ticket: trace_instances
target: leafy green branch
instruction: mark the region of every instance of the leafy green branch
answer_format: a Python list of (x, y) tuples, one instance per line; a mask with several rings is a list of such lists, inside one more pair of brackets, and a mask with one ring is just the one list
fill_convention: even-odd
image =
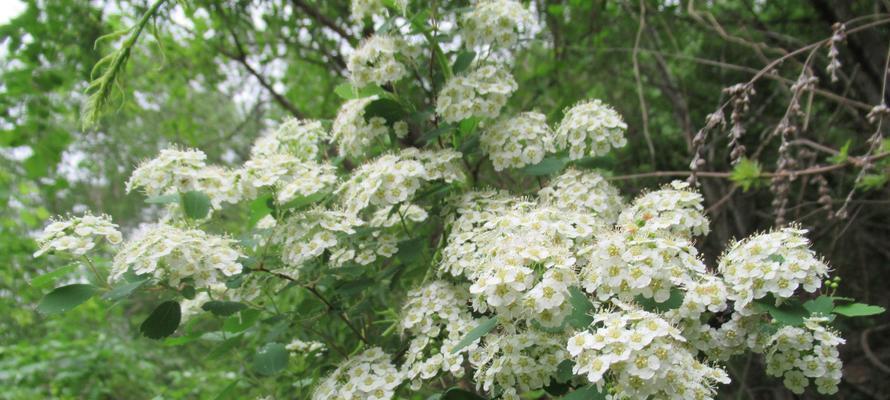
[[(132, 49), (148, 22), (166, 0), (156, 0), (135, 25), (127, 29), (119, 31), (101, 37), (96, 41), (97, 45), (100, 41), (114, 39), (126, 35), (126, 38), (118, 49), (99, 60), (93, 68), (91, 74), (91, 81), (85, 91), (88, 96), (81, 114), (82, 128), (87, 129), (96, 125), (111, 97), (115, 88), (120, 88), (122, 73), (130, 56)], [(98, 71), (102, 72), (96, 77)]]

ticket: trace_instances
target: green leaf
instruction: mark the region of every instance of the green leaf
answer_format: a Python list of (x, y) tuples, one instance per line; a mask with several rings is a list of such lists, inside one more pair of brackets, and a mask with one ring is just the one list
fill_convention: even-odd
[(836, 155), (834, 155), (828, 158), (828, 161), (834, 164), (842, 164), (848, 160), (849, 149), (853, 140), (847, 140)]
[(569, 162), (568, 158), (562, 157), (548, 157), (543, 159), (540, 163), (533, 165), (527, 166), (521, 169), (522, 173), (532, 176), (546, 176), (561, 171)]
[(206, 311), (211, 311), (214, 315), (227, 317), (247, 308), (245, 304), (233, 301), (224, 301), (212, 300), (214, 301), (209, 301), (203, 304), (201, 308)]
[(782, 264), (785, 262), (785, 258), (782, 255), (778, 254), (772, 254), (767, 257), (768, 260)]
[(483, 317), (480, 322), (476, 327), (469, 331), (467, 335), (452, 349), (452, 353), (456, 353), (488, 333), (494, 329), (497, 324), (497, 319), (495, 318)]
[(652, 312), (664, 312), (678, 308), (682, 305), (685, 295), (683, 291), (673, 286), (670, 290), (670, 297), (664, 302), (658, 303), (652, 298), (646, 298), (641, 295), (636, 296), (635, 300), (644, 310)]
[(598, 391), (596, 385), (590, 385), (576, 389), (576, 390), (562, 398), (564, 400), (606, 400), (606, 393)]
[(236, 388), (239, 381), (236, 379), (226, 386), (215, 398), (215, 400), (224, 400), (237, 398), (235, 397), (234, 392)]
[(594, 308), (594, 307), (587, 296), (577, 287), (574, 286), (569, 288), (570, 295), (569, 299), (573, 309), (567, 320), (574, 328), (581, 329), (587, 327), (593, 321), (593, 317), (587, 313)]
[(102, 296), (105, 300), (113, 302), (128, 297), (135, 291), (141, 287), (151, 279), (147, 277), (141, 279), (121, 284), (113, 288)]
[(779, 306), (775, 306), (775, 301), (773, 296), (769, 295), (754, 301), (755, 307), (762, 312), (767, 312), (771, 315), (773, 319), (782, 324), (787, 325), (802, 325), (805, 318), (811, 314), (799, 303), (793, 300), (787, 300)]
[(472, 51), (465, 51), (460, 52), (457, 56), (452, 68), (454, 74), (458, 74), (468, 69), (472, 63), (476, 56), (476, 53)]
[(306, 208), (323, 200), (327, 197), (330, 193), (326, 191), (320, 191), (307, 196), (300, 196), (281, 206), (281, 209), (286, 210), (300, 210)]
[(227, 318), (223, 325), (224, 331), (231, 333), (236, 333), (244, 331), (254, 325), (260, 316), (259, 310), (251, 309), (247, 309), (240, 312), (238, 316), (234, 316)]
[(335, 94), (336, 94), (343, 99), (348, 100), (368, 97), (374, 95), (385, 95), (386, 93), (380, 86), (370, 85), (360, 89), (355, 89), (348, 81), (336, 86), (334, 90)]
[(575, 364), (573, 360), (566, 359), (558, 364), (556, 378), (557, 382), (563, 383), (567, 382), (574, 376), (573, 372), (573, 368)]
[(850, 317), (861, 317), (881, 314), (885, 312), (885, 308), (878, 306), (859, 303), (854, 303), (852, 304), (848, 304), (840, 305), (834, 308), (834, 313)]
[(258, 373), (262, 375), (272, 375), (277, 373), (284, 369), (287, 365), (288, 359), (288, 352), (283, 344), (273, 342), (265, 344), (256, 354), (253, 361), (253, 369)]
[(198, 191), (189, 191), (191, 192), (182, 193), (181, 198), (182, 207), (186, 216), (193, 219), (203, 219), (208, 215), (211, 203), (208, 196), (202, 192)]
[(449, 388), (441, 397), (440, 400), (484, 400), (486, 399), (472, 392), (459, 388)]
[(169, 194), (165, 195), (150, 197), (145, 199), (145, 202), (149, 204), (163, 204), (176, 203), (180, 201), (180, 194)]
[(735, 166), (730, 176), (730, 180), (740, 185), (745, 192), (749, 190), (751, 187), (759, 185), (762, 172), (760, 165), (756, 161), (752, 161), (746, 158), (742, 158)]
[(437, 128), (424, 134), (420, 140), (425, 143), (430, 143), (434, 141), (442, 135), (455, 129), (453, 125), (447, 124), (442, 124)]
[(214, 360), (219, 358), (224, 355), (229, 354), (230, 351), (241, 344), (244, 335), (239, 334), (234, 336), (230, 337), (214, 348), (207, 356), (207, 360)]
[(374, 117), (380, 117), (386, 120), (387, 124), (392, 124), (405, 118), (407, 113), (401, 104), (394, 100), (387, 98), (381, 98), (371, 102), (366, 106), (364, 116), (366, 120), (368, 120)]
[(833, 311), (834, 307), (834, 303), (832, 297), (822, 295), (815, 299), (810, 300), (804, 303), (803, 307), (812, 314), (822, 314), (827, 316)]
[(78, 266), (78, 264), (70, 264), (56, 269), (50, 272), (38, 276), (31, 280), (31, 286), (37, 288), (42, 288), (48, 286), (54, 282), (59, 278), (70, 273), (75, 270)]
[(38, 311), (44, 314), (54, 314), (67, 312), (91, 298), (98, 290), (95, 286), (88, 284), (72, 284), (57, 288), (49, 293), (42, 299), (37, 308)]
[(141, 325), (140, 330), (144, 336), (153, 339), (160, 339), (171, 335), (175, 332), (179, 325), (181, 320), (181, 310), (178, 302), (170, 300), (160, 304), (155, 309)]

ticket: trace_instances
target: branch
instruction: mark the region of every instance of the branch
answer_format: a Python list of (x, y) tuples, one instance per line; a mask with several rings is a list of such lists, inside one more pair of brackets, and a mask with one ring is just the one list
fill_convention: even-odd
[[(890, 152), (887, 152), (868, 157), (852, 158), (846, 162), (827, 166), (815, 167), (801, 170), (778, 172), (765, 172), (760, 174), (757, 178), (764, 178), (785, 177), (822, 174), (844, 168), (850, 166), (856, 166), (865, 165), (885, 158), (890, 157)], [(608, 180), (626, 180), (642, 178), (663, 177), (689, 177), (694, 171), (656, 171), (654, 172), (640, 173), (607, 177)], [(731, 177), (731, 172), (700, 171), (695, 173), (700, 177), (710, 178), (727, 179)]]
[(300, 9), (317, 21), (326, 27), (337, 33), (338, 35), (351, 44), (354, 43), (355, 38), (333, 20), (308, 4), (303, 0), (291, 0), (295, 7)]
[[(265, 272), (297, 284), (306, 289), (322, 302), (327, 307), (329, 311), (334, 311), (338, 309), (316, 289), (314, 285), (307, 285), (301, 284), (295, 279), (287, 275), (266, 269), (267, 268), (260, 267), (253, 269), (256, 271)], [(336, 313), (341, 320), (354, 332), (361, 341), (367, 345), (371, 345), (366, 336), (349, 320), (347, 315), (342, 311), (336, 311)]]
[(236, 45), (237, 54), (232, 54), (220, 49), (220, 52), (227, 57), (238, 62), (243, 65), (248, 72), (257, 79), (261, 86), (267, 90), (276, 102), (280, 105), (296, 118), (304, 118), (303, 113), (298, 110), (297, 107), (286, 98), (275, 90), (273, 86), (255, 69), (248, 62), (246, 53), (240, 41), (234, 31), (228, 26), (231, 37)]

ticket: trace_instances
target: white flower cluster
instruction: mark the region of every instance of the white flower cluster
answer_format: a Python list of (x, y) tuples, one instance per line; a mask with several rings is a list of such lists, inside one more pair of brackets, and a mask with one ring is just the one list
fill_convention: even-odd
[(448, 80), (437, 97), (436, 112), (445, 122), (458, 122), (471, 117), (490, 118), (496, 118), (512, 93), (516, 90), (518, 86), (514, 79), (504, 67), (488, 65), (475, 69), (465, 75), (456, 76)]
[(373, 84), (378, 85), (383, 85), (391, 82), (395, 82), (408, 75), (409, 71), (400, 59), (409, 58), (414, 52), (409, 44), (403, 39), (386, 35), (374, 35), (363, 42), (348, 58), (347, 67), (351, 75), (353, 86), (360, 88)]
[(336, 193), (342, 200), (345, 209), (353, 215), (357, 215), (370, 206), (386, 208), (409, 200), (425, 181), (444, 180), (448, 183), (463, 179), (463, 175), (457, 162), (460, 158), (460, 153), (450, 150), (431, 152), (408, 148), (397, 155), (387, 154), (361, 166), (355, 170), (349, 180), (340, 187)]
[(278, 154), (288, 154), (302, 161), (316, 160), (320, 153), (320, 143), (327, 139), (329, 135), (319, 121), (290, 118), (280, 125), (277, 130), (270, 134), (264, 135), (256, 140), (251, 150), (252, 159), (257, 159)]
[(311, 259), (320, 256), (324, 251), (337, 245), (344, 234), (355, 234), (355, 228), (362, 225), (363, 221), (355, 217), (350, 213), (339, 210), (331, 210), (316, 208), (296, 213), (276, 228), (276, 233), (272, 235), (273, 243), (282, 245), (281, 259), (286, 265), (296, 268), (295, 275), (299, 273), (298, 268)]
[(575, 241), (592, 237), (595, 220), (590, 215), (578, 214), (566, 219), (566, 212), (553, 208), (536, 206), (529, 209), (519, 207), (509, 210), (485, 224), (494, 229), (477, 231), (475, 238), (476, 251), (481, 253), (481, 262), (463, 272), (471, 282), (470, 293), (474, 295), (473, 304), (476, 309), (483, 312), (491, 309), (504, 318), (517, 319), (534, 319), (546, 326), (559, 326), (570, 310), (567, 288), (578, 282), (575, 273)]
[(834, 332), (821, 325), (828, 320), (823, 317), (811, 317), (806, 320), (803, 327), (789, 326), (782, 327), (770, 338), (766, 355), (767, 366), (766, 373), (776, 377), (784, 377), (784, 383), (786, 387), (796, 394), (802, 394), (809, 383), (809, 379), (813, 379), (818, 392), (827, 395), (835, 394), (838, 390), (837, 386), (842, 378), (842, 365), (837, 346), (846, 342)]
[(602, 233), (596, 236), (596, 243), (588, 250), (588, 259), (580, 273), (582, 287), (589, 293), (596, 294), (602, 301), (614, 296), (627, 301), (637, 295), (663, 302), (669, 299), (671, 287), (690, 281), (693, 277), (705, 272), (705, 266), (697, 257), (697, 251), (691, 243), (680, 238), (658, 237), (643, 237), (620, 231)]
[(636, 199), (631, 206), (623, 211), (619, 217), (618, 224), (629, 231), (637, 231), (642, 234), (654, 234), (667, 233), (686, 238), (690, 238), (694, 236), (706, 235), (709, 231), (709, 222), (703, 212), (703, 198), (701, 194), (689, 188), (688, 182), (675, 181), (657, 191), (650, 192)]
[(518, 200), (507, 192), (491, 190), (486, 191), (475, 191), (464, 193), (450, 203), (454, 209), (448, 213), (450, 232), (447, 243), (442, 252), (442, 259), (439, 267), (441, 272), (457, 276), (463, 275), (467, 271), (474, 271), (477, 265), (481, 264), (483, 260), (483, 255), (477, 244), (477, 237), (480, 232), (494, 229), (487, 223), (516, 205)]
[(367, 265), (377, 260), (378, 256), (386, 258), (393, 257), (398, 251), (398, 242), (405, 226), (401, 224), (418, 223), (424, 221), (428, 216), (425, 210), (415, 205), (405, 203), (391, 208), (383, 208), (376, 211), (367, 223), (367, 227), (371, 228), (350, 236), (348, 240), (341, 241), (337, 246), (331, 249), (331, 256), (329, 261), (333, 267), (339, 267), (351, 262), (361, 265)]
[(82, 256), (95, 247), (97, 239), (102, 238), (114, 245), (119, 244), (122, 240), (122, 236), (118, 229), (118, 225), (112, 223), (111, 218), (106, 215), (94, 216), (90, 214), (86, 214), (80, 217), (72, 217), (66, 220), (53, 220), (36, 239), (38, 249), (33, 256), (38, 257), (48, 252), (55, 251), (68, 252), (76, 256)]
[(685, 347), (685, 340), (678, 330), (656, 314), (633, 309), (625, 305), (617, 303), (624, 310), (595, 314), (592, 326), (598, 326), (592, 332), (585, 330), (576, 334), (568, 340), (567, 349), (575, 363), (572, 371), (576, 374), (585, 375), (590, 382), (602, 386), (608, 376), (610, 385), (618, 394), (617, 399), (669, 398), (674, 399), (713, 399), (716, 393), (714, 386), (717, 382), (728, 383), (730, 379), (722, 369), (702, 364)]
[(173, 286), (179, 286), (184, 279), (192, 279), (194, 288), (205, 288), (220, 283), (224, 283), (223, 277), (239, 274), (242, 270), (242, 266), (238, 261), (243, 256), (235, 246), (236, 241), (223, 237), (211, 235), (199, 229), (183, 229), (160, 223), (148, 229), (142, 236), (126, 243), (114, 259), (109, 281), (117, 281), (129, 270), (138, 275), (148, 274), (157, 279), (168, 283)]
[(199, 150), (190, 149), (182, 150), (172, 148), (163, 150), (157, 157), (140, 165), (132, 174), (126, 185), (127, 193), (137, 188), (142, 188), (147, 196), (156, 196), (181, 192), (200, 191), (206, 194), (210, 198), (214, 208), (219, 208), (222, 202), (236, 203), (241, 199), (241, 192), (233, 173), (223, 168), (205, 165), (206, 155)]
[(321, 164), (311, 161), (300, 161), (300, 159), (289, 154), (278, 153), (254, 157), (246, 162), (239, 173), (246, 197), (253, 198), (262, 187), (275, 187), (276, 199), (281, 204), (286, 203), (301, 196), (305, 197), (318, 193), (335, 184), (337, 180), (334, 166), (327, 164)]
[(290, 343), (285, 346), (285, 349), (292, 352), (308, 354), (311, 353), (315, 353), (318, 355), (327, 350), (325, 344), (317, 341), (305, 341), (298, 339), (293, 339)]
[(539, 163), (543, 160), (545, 154), (555, 152), (553, 133), (552, 129), (547, 125), (546, 117), (542, 113), (532, 112), (525, 112), (513, 117), (500, 120), (483, 130), (480, 137), (480, 145), (483, 151), (489, 154), (494, 168), (497, 172), (506, 168), (518, 168)]
[(402, 369), (413, 390), (419, 389), (423, 381), (433, 379), (440, 371), (449, 373), (456, 378), (461, 378), (465, 372), (463, 367), (464, 355), (472, 346), (456, 353), (451, 351), (476, 324), (469, 312), (467, 306), (469, 300), (466, 289), (457, 287), (445, 281), (437, 280), (422, 287), (411, 291), (403, 308), (399, 327), (402, 332), (407, 332), (412, 337)]
[(566, 337), (561, 334), (554, 334), (533, 330), (518, 330), (510, 326), (503, 326), (504, 332), (487, 334), (484, 338), (484, 343), (469, 353), (469, 362), (475, 368), (474, 379), (478, 388), (491, 392), (496, 386), (504, 390), (501, 399), (518, 400), (520, 393), (541, 388), (549, 383), (556, 374), (559, 364), (568, 357), (565, 347)]
[(622, 198), (618, 190), (596, 172), (584, 172), (570, 168), (554, 179), (545, 187), (538, 192), (539, 200), (542, 204), (550, 205), (563, 210), (593, 215), (602, 223), (610, 225), (615, 223), (618, 218), (619, 212), (624, 206)]
[(312, 395), (313, 400), (347, 399), (352, 400), (387, 400), (392, 398), (396, 389), (404, 380), (402, 373), (397, 370), (391, 362), (390, 357), (379, 348), (373, 347), (347, 360), (321, 382)]
[(342, 155), (353, 157), (363, 157), (375, 142), (383, 140), (389, 131), (385, 119), (377, 116), (372, 117), (366, 120), (365, 115), (366, 106), (380, 97), (376, 95), (367, 97), (354, 99), (346, 101), (340, 108), (333, 122), (332, 129), (332, 135), (334, 140), (338, 145)]
[[(388, 15), (386, 4), (387, 2), (383, 0), (351, 0), (351, 17), (354, 21), (361, 22), (366, 18), (369, 18), (377, 15), (381, 16)], [(407, 8), (408, 0), (393, 0), (392, 2), (400, 11), (404, 12)]]
[(566, 111), (562, 121), (556, 130), (556, 145), (560, 150), (568, 147), (570, 159), (579, 159), (587, 155), (594, 156), (605, 155), (610, 149), (623, 147), (626, 143), (624, 132), (627, 126), (616, 111), (598, 99), (577, 104)]
[(729, 299), (734, 300), (736, 309), (743, 313), (749, 313), (753, 310), (746, 306), (754, 300), (762, 298), (768, 294), (773, 294), (777, 300), (791, 297), (799, 286), (811, 293), (820, 287), (822, 279), (827, 276), (828, 268), (824, 262), (816, 257), (815, 252), (809, 248), (809, 240), (804, 236), (807, 230), (790, 227), (772, 232), (750, 237), (731, 246), (729, 251), (720, 259), (718, 269), (731, 289)]
[(676, 310), (672, 310), (667, 314), (675, 314), (680, 318), (687, 320), (698, 322), (699, 317), (706, 312), (716, 313), (721, 312), (727, 309), (728, 288), (722, 279), (716, 276), (706, 273), (702, 273), (693, 279), (687, 280), (683, 285), (684, 296), (682, 304)]
[(534, 24), (534, 15), (518, 1), (510, 0), (480, 0), (473, 9), (464, 16), (462, 25), (461, 33), (468, 47), (487, 46), (495, 46), (506, 48), (515, 45), (521, 33), (529, 31)]

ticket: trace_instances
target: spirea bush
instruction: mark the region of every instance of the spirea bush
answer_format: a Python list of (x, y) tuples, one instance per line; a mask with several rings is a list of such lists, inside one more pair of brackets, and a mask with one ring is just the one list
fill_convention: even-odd
[[(587, 99), (565, 110), (505, 110), (516, 85), (507, 54), (533, 30), (531, 12), (513, 0), (486, 0), (450, 16), (451, 31), (398, 1), (353, 1), (353, 17), (378, 31), (361, 43), (347, 61), (350, 79), (335, 91), (345, 100), (333, 120), (287, 120), (257, 139), (242, 166), (211, 165), (202, 150), (171, 147), (135, 169), (125, 189), (143, 193), (158, 219), (123, 236), (108, 217), (88, 214), (53, 220), (38, 237), (38, 257), (48, 252), (90, 265), (93, 283), (59, 287), (38, 308), (49, 313), (69, 309), (99, 292), (108, 303), (134, 296), (159, 302), (139, 328), (145, 336), (186, 345), (202, 337), (195, 327), (206, 327), (221, 337), (237, 337), (253, 362), (243, 373), (262, 376), (280, 374), (311, 389), (313, 399), (387, 399), (445, 392), (449, 399), (516, 398), (542, 389), (557, 397), (622, 399), (712, 399), (730, 379), (723, 365), (734, 355), (762, 355), (768, 372), (798, 394), (812, 384), (819, 393), (834, 393), (841, 378), (840, 334), (830, 326), (836, 315), (861, 316), (873, 309), (836, 296), (825, 284), (831, 268), (812, 250), (805, 229), (790, 225), (730, 243), (715, 265), (706, 265), (695, 243), (710, 232), (703, 198), (696, 187), (678, 180), (629, 199), (609, 182), (610, 172), (589, 169), (589, 160), (626, 145), (624, 120), (604, 99)], [(462, 44), (446, 51), (437, 35), (446, 35)], [(222, 324), (190, 324), (201, 319), (223, 319)], [(98, 262), (106, 251), (115, 254), (109, 265)]]

